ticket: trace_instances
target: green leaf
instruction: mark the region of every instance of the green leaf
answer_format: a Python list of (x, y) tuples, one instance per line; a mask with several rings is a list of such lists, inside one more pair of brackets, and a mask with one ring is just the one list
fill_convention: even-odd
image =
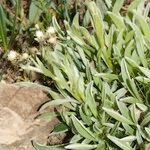
[(57, 32), (58, 33), (60, 34), (58, 35), (62, 38), (64, 37), (62, 35), (64, 34), (62, 30), (57, 21), (55, 16), (53, 16), (52, 21), (52, 23), (54, 27)]
[(143, 142), (143, 140), (139, 131), (140, 130), (136, 130), (136, 134), (137, 142), (140, 146)]
[(150, 29), (149, 25), (144, 17), (141, 16), (137, 14), (135, 15), (136, 19), (137, 21), (138, 19), (138, 23), (139, 22), (143, 32), (145, 36), (148, 40), (150, 43)]
[(145, 116), (142, 122), (141, 121), (141, 126), (144, 126), (150, 123), (150, 112), (146, 115)]
[(146, 76), (149, 78), (150, 78), (150, 70), (146, 68), (142, 67), (139, 67), (140, 71)]
[(145, 150), (149, 150), (150, 148), (150, 142), (149, 144), (145, 144)]
[(127, 142), (131, 142), (135, 140), (136, 140), (136, 136), (134, 136), (130, 135), (132, 136), (127, 136), (123, 138), (119, 139), (122, 141)]
[(145, 130), (148, 135), (149, 139), (150, 137), (150, 128), (145, 127)]
[(144, 44), (142, 38), (142, 36), (138, 30), (138, 29), (135, 28), (135, 37), (137, 50), (139, 57), (144, 67), (147, 67), (148, 66), (146, 57), (144, 53), (145, 52), (144, 48)]
[(71, 137), (70, 144), (78, 143), (82, 138), (79, 134), (75, 134), (72, 138)]
[(92, 121), (90, 117), (91, 116), (86, 115), (83, 110), (83, 107), (80, 107), (79, 110), (80, 115), (84, 123), (86, 123), (89, 127), (92, 123)]
[(62, 145), (54, 146), (47, 146), (39, 144), (33, 141), (32, 143), (35, 149), (38, 150), (66, 150), (60, 146)]
[(127, 65), (124, 59), (121, 61), (121, 72), (123, 80), (131, 94), (136, 98), (140, 101), (138, 102), (141, 102), (141, 99), (135, 84), (133, 78), (132, 80), (128, 71)]
[(129, 125), (125, 123), (122, 123), (123, 126), (127, 134), (132, 135), (134, 134), (135, 130)]
[(104, 27), (101, 13), (94, 2), (89, 2), (87, 5), (89, 11), (92, 18), (92, 22), (94, 27), (97, 38), (98, 43), (101, 49), (102, 47), (102, 50), (105, 46), (104, 39)]
[(117, 100), (117, 104), (119, 109), (123, 116), (130, 120), (131, 120), (129, 112), (129, 110), (126, 105), (122, 102)]
[(122, 89), (118, 89), (114, 94), (116, 95), (116, 100), (119, 100), (120, 102), (120, 98), (124, 97), (127, 92), (128, 91), (124, 88), (120, 88)]
[(55, 117), (59, 116), (59, 113), (55, 112), (45, 112), (41, 114), (37, 117), (40, 119), (40, 118), (43, 119), (50, 121)]
[(65, 146), (66, 149), (70, 149), (77, 150), (81, 149), (84, 150), (89, 150), (94, 149), (98, 146), (97, 145), (83, 144), (75, 143), (77, 144), (71, 144), (67, 146)]
[(67, 103), (78, 103), (78, 101), (71, 99), (67, 98), (69, 99), (65, 98), (67, 99), (58, 99), (50, 101), (49, 101), (45, 103), (41, 106), (40, 111), (41, 111), (48, 107), (49, 106), (54, 106), (61, 105)]
[(137, 124), (138, 122), (139, 117), (137, 113), (138, 109), (137, 111), (135, 104), (132, 104), (130, 107), (131, 116), (134, 123)]
[(104, 26), (103, 19), (101, 13), (94, 2), (90, 2), (87, 4), (88, 10), (89, 8), (90, 13), (92, 20), (91, 18), (92, 25), (94, 29), (96, 35), (98, 46), (99, 44), (99, 53), (102, 53), (103, 54), (102, 57), (107, 66), (111, 69), (113, 68), (111, 61), (109, 57), (108, 52), (105, 46), (104, 30)]
[(135, 0), (133, 1), (132, 2), (129, 6), (128, 9), (128, 11), (132, 11), (132, 10), (136, 9), (142, 0)]
[(83, 49), (88, 56), (91, 56), (91, 52), (92, 52), (96, 51), (93, 49), (82, 40), (81, 37), (78, 36), (69, 31), (67, 31), (68, 35), (80, 46), (84, 48), (85, 49)]
[(148, 68), (142, 67), (136, 64), (137, 63), (128, 57), (126, 57), (126, 61), (133, 67), (137, 69), (141, 72), (147, 77), (150, 78), (150, 70)]
[[(40, 70), (45, 76), (55, 79), (55, 78), (51, 71), (45, 67), (43, 63), (42, 63), (38, 57), (36, 57), (37, 64), (38, 66), (36, 67), (40, 69)], [(35, 65), (36, 65), (36, 64), (35, 63)]]
[(56, 124), (53, 130), (54, 134), (55, 133), (65, 132), (69, 130), (67, 129), (69, 128), (65, 123), (61, 122), (57, 124)]
[(125, 123), (130, 125), (134, 125), (133, 122), (120, 114), (112, 109), (106, 108), (103, 107), (103, 110), (109, 115), (113, 118), (117, 120), (122, 123)]
[(119, 12), (122, 7), (124, 3), (124, 0), (118, 0), (120, 1), (117, 0), (116, 1), (113, 7), (112, 12), (118, 14), (116, 13), (120, 13)]
[(42, 12), (43, 11), (39, 8), (37, 3), (35, 2), (37, 1), (32, 0), (31, 5), (30, 3), (29, 14), (29, 19), (31, 23), (37, 23), (39, 20), (40, 16)]
[(6, 30), (7, 32), (6, 23), (6, 14), (4, 12), (2, 5), (0, 5), (0, 37), (3, 43), (4, 50), (7, 51), (8, 45), (7, 37), (7, 33)]
[(92, 36), (86, 28), (82, 27), (80, 27), (80, 30), (85, 39), (85, 41), (86, 41), (93, 47), (97, 49), (98, 49), (98, 45), (96, 41), (94, 42), (93, 43), (94, 39), (93, 41), (94, 36), (92, 39)]
[(142, 76), (139, 76), (135, 77), (136, 80), (142, 83), (148, 85), (146, 84), (150, 84), (150, 78), (146, 78)]
[(74, 126), (78, 133), (84, 137), (85, 138), (89, 139), (90, 140), (97, 141), (97, 139), (93, 133), (80, 122), (82, 121), (80, 121), (73, 115), (72, 114), (71, 119), (72, 121)]
[(98, 115), (96, 103), (92, 93), (93, 86), (93, 82), (91, 82), (87, 85), (86, 92), (86, 97), (85, 102), (89, 107), (94, 116), (97, 117)]
[(122, 17), (115, 14), (111, 12), (108, 12), (108, 14), (114, 23), (115, 25), (119, 30), (120, 31), (127, 29), (126, 28), (126, 26), (125, 25)]
[(148, 109), (149, 108), (145, 105), (140, 103), (136, 103), (137, 107), (144, 112), (146, 112)]
[(114, 137), (115, 136), (108, 135), (107, 137), (114, 143), (119, 147), (124, 150), (133, 150), (133, 149), (130, 145), (123, 141), (118, 138)]
[(98, 73), (94, 75), (102, 78), (106, 80), (117, 80), (118, 78), (119, 77), (115, 74), (103, 73)]
[(76, 13), (75, 17), (73, 19), (72, 26), (73, 26), (79, 29), (79, 13)]

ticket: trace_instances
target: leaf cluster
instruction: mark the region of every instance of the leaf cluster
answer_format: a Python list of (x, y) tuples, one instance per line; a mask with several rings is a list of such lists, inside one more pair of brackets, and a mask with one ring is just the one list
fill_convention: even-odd
[[(144, 1), (140, 0), (133, 1), (129, 7), (125, 15), (120, 15), (120, 10), (124, 2), (119, 0), (115, 2), (113, 9), (105, 14), (102, 14), (100, 10), (93, 1), (86, 4), (89, 15), (90, 22), (86, 27), (79, 24), (79, 16), (77, 13), (71, 25), (66, 21), (64, 22), (66, 31), (62, 31), (55, 18), (53, 18), (53, 26), (57, 32), (58, 38), (57, 44), (53, 49), (45, 48), (41, 49), (44, 51), (42, 59), (37, 58), (33, 61), (35, 66), (25, 67), (27, 69), (31, 69), (43, 74), (53, 80), (56, 90), (50, 89), (48, 90), (53, 100), (46, 103), (41, 107), (41, 111), (50, 105), (62, 105), (61, 109), (58, 111), (62, 119), (62, 123), (66, 125), (61, 132), (71, 131), (74, 135), (66, 145), (61, 145), (67, 149), (105, 149), (110, 149), (108, 150), (119, 149), (128, 150), (143, 149), (147, 150), (150, 149), (150, 92), (149, 88), (150, 80), (150, 60), (150, 29), (148, 21), (147, 22), (149, 6), (145, 8)], [(34, 143), (34, 147), (39, 150), (45, 147)], [(55, 147), (48, 146), (44, 149), (50, 149)], [(56, 149), (64, 149), (57, 146)]]

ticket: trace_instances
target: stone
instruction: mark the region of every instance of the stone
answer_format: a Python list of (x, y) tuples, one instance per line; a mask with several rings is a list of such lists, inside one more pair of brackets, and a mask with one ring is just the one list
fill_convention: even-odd
[[(50, 121), (39, 119), (35, 119), (39, 114), (37, 110), (40, 106), (42, 104), (48, 100), (47, 94), (45, 93), (41, 90), (37, 88), (22, 87), (11, 84), (4, 84), (0, 83), (0, 150), (34, 150), (33, 145), (32, 147), (31, 141), (34, 140), (39, 142), (43, 144), (45, 143), (46, 144), (49, 133), (51, 132), (54, 127), (54, 125), (58, 123), (58, 119), (56, 118), (55, 118)], [(53, 111), (53, 108), (48, 109)]]

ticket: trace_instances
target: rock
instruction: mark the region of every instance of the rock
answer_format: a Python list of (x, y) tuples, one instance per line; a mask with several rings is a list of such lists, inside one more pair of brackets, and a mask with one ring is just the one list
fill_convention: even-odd
[(0, 144), (4, 144), (8, 145), (14, 142), (19, 140), (20, 139), (20, 135), (22, 135), (26, 133), (24, 128), (24, 124), (25, 124), (22, 118), (16, 113), (10, 109), (6, 107), (0, 109)]
[(37, 119), (34, 118), (38, 115), (38, 114), (37, 110), (41, 104), (48, 100), (47, 96), (42, 90), (38, 89), (25, 87), (21, 87), (10, 84), (0, 84), (0, 150), (34, 150), (33, 146), (32, 148), (31, 140), (35, 140), (42, 143), (46, 143), (49, 134), (53, 128), (54, 126), (58, 121), (55, 117), (51, 122), (43, 120)]

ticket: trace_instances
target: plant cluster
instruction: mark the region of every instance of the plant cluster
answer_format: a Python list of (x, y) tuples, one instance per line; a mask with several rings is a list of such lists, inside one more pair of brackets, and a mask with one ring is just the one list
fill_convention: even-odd
[(150, 50), (150, 29), (148, 20), (149, 8), (149, 4), (145, 6), (144, 1), (140, 0), (133, 1), (128, 8), (126, 14), (122, 15), (120, 11), (125, 0), (117, 0), (113, 6), (112, 11), (108, 11), (103, 15), (94, 2), (90, 2), (86, 3), (88, 14), (86, 19), (90, 22), (85, 26), (80, 25), (79, 20), (79, 14), (76, 14), (71, 25), (68, 21), (64, 21), (66, 31), (62, 30), (54, 16), (53, 21), (53, 25), (57, 34), (57, 43), (52, 47), (42, 47), (42, 59), (37, 58), (33, 60), (34, 66), (27, 66), (23, 68), (34, 70), (50, 78), (53, 82), (55, 89), (48, 87), (46, 87), (50, 94), (52, 99), (53, 99), (42, 105), (40, 112), (50, 105), (61, 106), (58, 112), (48, 112), (41, 115), (49, 117), (60, 115), (62, 119), (60, 125), (59, 123), (52, 133), (57, 133), (69, 131), (73, 133), (74, 135), (69, 142), (63, 145), (51, 146), (43, 146), (36, 143), (32, 143), (37, 150), (46, 149), (95, 149), (100, 150), (111, 149), (135, 150), (139, 149), (148, 150), (150, 149), (150, 92), (149, 88), (150, 80)]
[[(28, 65), (21, 67), (24, 69), (38, 72), (44, 75), (50, 82), (49, 88), (40, 85), (32, 84), (43, 88), (49, 92), (51, 99), (46, 103), (42, 105), (40, 109), (41, 115), (40, 117), (50, 119), (59, 116), (61, 122), (57, 124), (51, 134), (59, 134), (63, 132), (72, 132), (72, 136), (67, 143), (60, 145), (46, 146), (33, 142), (33, 146), (38, 150), (44, 150), (53, 149), (57, 150), (72, 149), (83, 150), (87, 149), (104, 150), (114, 150), (118, 149), (129, 150), (150, 150), (150, 91), (149, 87), (150, 83), (150, 36), (149, 13), (150, 4), (142, 0), (134, 0), (129, 6), (124, 8), (124, 0), (95, 0), (95, 2), (89, 0), (86, 4), (86, 9), (82, 20), (78, 12), (71, 23), (72, 17), (78, 9), (79, 4), (72, 8), (73, 13), (69, 12), (67, 0), (60, 1), (44, 0), (31, 0), (28, 10), (24, 10), (20, 0), (11, 0), (10, 2), (4, 1), (0, 5), (0, 42), (2, 45), (0, 49), (0, 55), (3, 53), (12, 64), (19, 60), (20, 61), (27, 60)], [(30, 37), (31, 42), (35, 39), (39, 44), (39, 56), (30, 60), (29, 52), (23, 52), (22, 55), (14, 49), (14, 44), (20, 36), (25, 36)], [(60, 106), (57, 112), (45, 112), (45, 108), (52, 105)], [(66, 19), (63, 26), (61, 19)], [(53, 27), (50, 26), (52, 20)], [(27, 15), (24, 11), (28, 11)]]

